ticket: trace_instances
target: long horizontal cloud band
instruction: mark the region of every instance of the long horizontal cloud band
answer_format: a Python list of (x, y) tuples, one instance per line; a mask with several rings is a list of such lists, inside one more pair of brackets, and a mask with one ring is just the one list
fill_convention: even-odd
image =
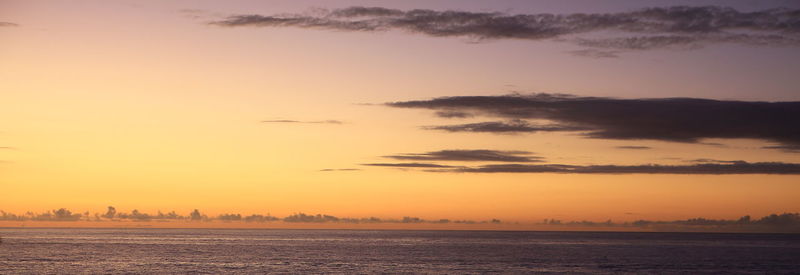
[[(455, 132), (496, 132), (583, 131), (587, 137), (610, 139), (642, 139), (685, 142), (695, 142), (705, 138), (754, 138), (780, 143), (783, 148), (796, 148), (800, 142), (800, 102), (763, 102), (729, 101), (690, 98), (624, 99), (545, 94), (530, 95), (472, 96), (445, 97), (425, 100), (386, 103), (390, 107), (430, 109), (446, 113), (459, 113), (509, 119), (504, 121), (425, 127), (431, 129)], [(529, 124), (525, 119), (549, 120), (556, 124), (542, 126)]]
[(424, 171), (433, 172), (476, 173), (552, 173), (575, 174), (700, 174), (715, 175), (738, 174), (768, 174), (791, 175), (800, 175), (800, 164), (776, 162), (760, 162), (752, 163), (741, 161), (731, 161), (733, 162), (709, 163), (703, 163), (687, 165), (588, 165), (584, 166), (578, 165), (548, 164), (535, 165), (527, 164), (496, 164), (471, 167), (461, 167), (432, 164), (426, 164), (414, 163), (407, 166), (403, 163), (382, 163), (364, 164), (371, 166), (414, 168), (433, 168)]
[(504, 162), (542, 162), (541, 157), (535, 156), (531, 156), (532, 152), (522, 151), (502, 151), (481, 149), (475, 150), (442, 150), (423, 153), (406, 154), (383, 156), (386, 158), (401, 160), (416, 161), (481, 161)]
[[(572, 42), (580, 46), (609, 49), (638, 50), (678, 46), (682, 47), (713, 43), (741, 43), (753, 45), (781, 45), (795, 46), (800, 45), (800, 10), (784, 9), (775, 9), (752, 12), (741, 12), (731, 8), (711, 6), (701, 7), (678, 6), (674, 7), (657, 7), (628, 12), (583, 14), (520, 14), (512, 15), (500, 13), (425, 10), (419, 9), (407, 11), (377, 7), (354, 7), (332, 10), (324, 10), (306, 14), (262, 15), (235, 15), (208, 24), (226, 27), (288, 27), (325, 29), (343, 31), (379, 31), (396, 29), (436, 37), (469, 37), (477, 39), (514, 39), (537, 40), (555, 39)], [(608, 37), (597, 37), (601, 32)]]

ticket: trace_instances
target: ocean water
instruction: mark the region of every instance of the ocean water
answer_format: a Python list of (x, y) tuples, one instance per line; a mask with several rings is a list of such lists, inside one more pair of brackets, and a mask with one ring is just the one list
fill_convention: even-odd
[(50, 229), (6, 228), (0, 230), (3, 241), (0, 245), (0, 274), (85, 274), (150, 273), (161, 274), (182, 273), (205, 274), (233, 273), (238, 274), (361, 274), (365, 273), (414, 274), (474, 274), (497, 273), (520, 274), (580, 274), (584, 273), (637, 274), (800, 274), (800, 235), (770, 234), (572, 232), (428, 231), (209, 229)]

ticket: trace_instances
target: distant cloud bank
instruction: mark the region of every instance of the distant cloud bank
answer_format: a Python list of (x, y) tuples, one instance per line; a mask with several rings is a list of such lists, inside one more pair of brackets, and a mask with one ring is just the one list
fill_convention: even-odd
[(288, 27), (342, 31), (367, 32), (398, 30), (435, 37), (466, 37), (477, 41), (502, 39), (549, 40), (569, 42), (590, 49), (572, 52), (577, 55), (596, 57), (616, 57), (617, 52), (623, 50), (643, 50), (663, 48), (695, 48), (714, 43), (733, 43), (760, 46), (800, 46), (800, 10), (784, 8), (772, 9), (752, 12), (741, 12), (733, 8), (714, 6), (690, 7), (686, 6), (656, 7), (624, 12), (609, 13), (537, 14), (508, 14), (495, 12), (439, 11), (421, 9), (407, 10), (356, 6), (347, 8), (330, 10), (316, 10), (310, 13), (270, 15), (245, 14), (233, 15), (221, 20), (209, 22), (210, 25), (225, 27)]
[(757, 219), (747, 215), (735, 220), (696, 218), (668, 221), (637, 220), (630, 222), (614, 222), (610, 220), (602, 222), (584, 221), (563, 221), (555, 219), (545, 219), (541, 221), (519, 221), (510, 223), (495, 219), (477, 221), (473, 220), (427, 219), (411, 216), (405, 216), (401, 219), (370, 217), (357, 218), (341, 217), (324, 214), (313, 214), (297, 213), (281, 218), (268, 214), (264, 215), (260, 214), (244, 215), (236, 213), (226, 213), (211, 217), (196, 209), (184, 216), (172, 211), (168, 213), (149, 214), (134, 210), (130, 213), (119, 212), (110, 205), (104, 214), (97, 213), (91, 214), (87, 211), (83, 213), (75, 213), (65, 208), (37, 214), (31, 212), (21, 215), (10, 213), (0, 210), (0, 221), (5, 221), (88, 222), (147, 222), (152, 221), (163, 222), (178, 221), (202, 223), (207, 222), (230, 222), (263, 223), (281, 222), (290, 223), (309, 223), (324, 224), (328, 223), (365, 224), (391, 223), (398, 224), (512, 224), (545, 225), (555, 229), (565, 227), (594, 227), (647, 228), (662, 231), (709, 231), (776, 232), (795, 233), (800, 232), (800, 214), (796, 213), (771, 214)]

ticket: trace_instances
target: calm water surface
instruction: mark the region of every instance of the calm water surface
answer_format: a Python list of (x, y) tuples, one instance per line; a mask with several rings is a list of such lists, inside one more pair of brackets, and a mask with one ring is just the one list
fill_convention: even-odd
[(561, 274), (597, 273), (630, 274), (654, 273), (661, 274), (800, 274), (800, 235), (764, 234), (652, 233), (566, 232), (426, 231), (314, 230), (174, 229), (51, 229), (0, 229), (3, 241), (0, 245), (0, 274), (192, 273), (197, 274), (237, 273), (242, 274), (393, 273), (464, 274), (501, 273), (520, 274), (532, 273)]

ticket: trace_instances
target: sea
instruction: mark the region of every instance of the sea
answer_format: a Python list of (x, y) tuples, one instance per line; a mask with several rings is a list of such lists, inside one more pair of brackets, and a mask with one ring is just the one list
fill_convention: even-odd
[(641, 232), (529, 232), (493, 231), (344, 230), (232, 229), (84, 229), (44, 228), (1, 228), (0, 233), (0, 274), (545, 274), (800, 274), (800, 234), (663, 233)]

